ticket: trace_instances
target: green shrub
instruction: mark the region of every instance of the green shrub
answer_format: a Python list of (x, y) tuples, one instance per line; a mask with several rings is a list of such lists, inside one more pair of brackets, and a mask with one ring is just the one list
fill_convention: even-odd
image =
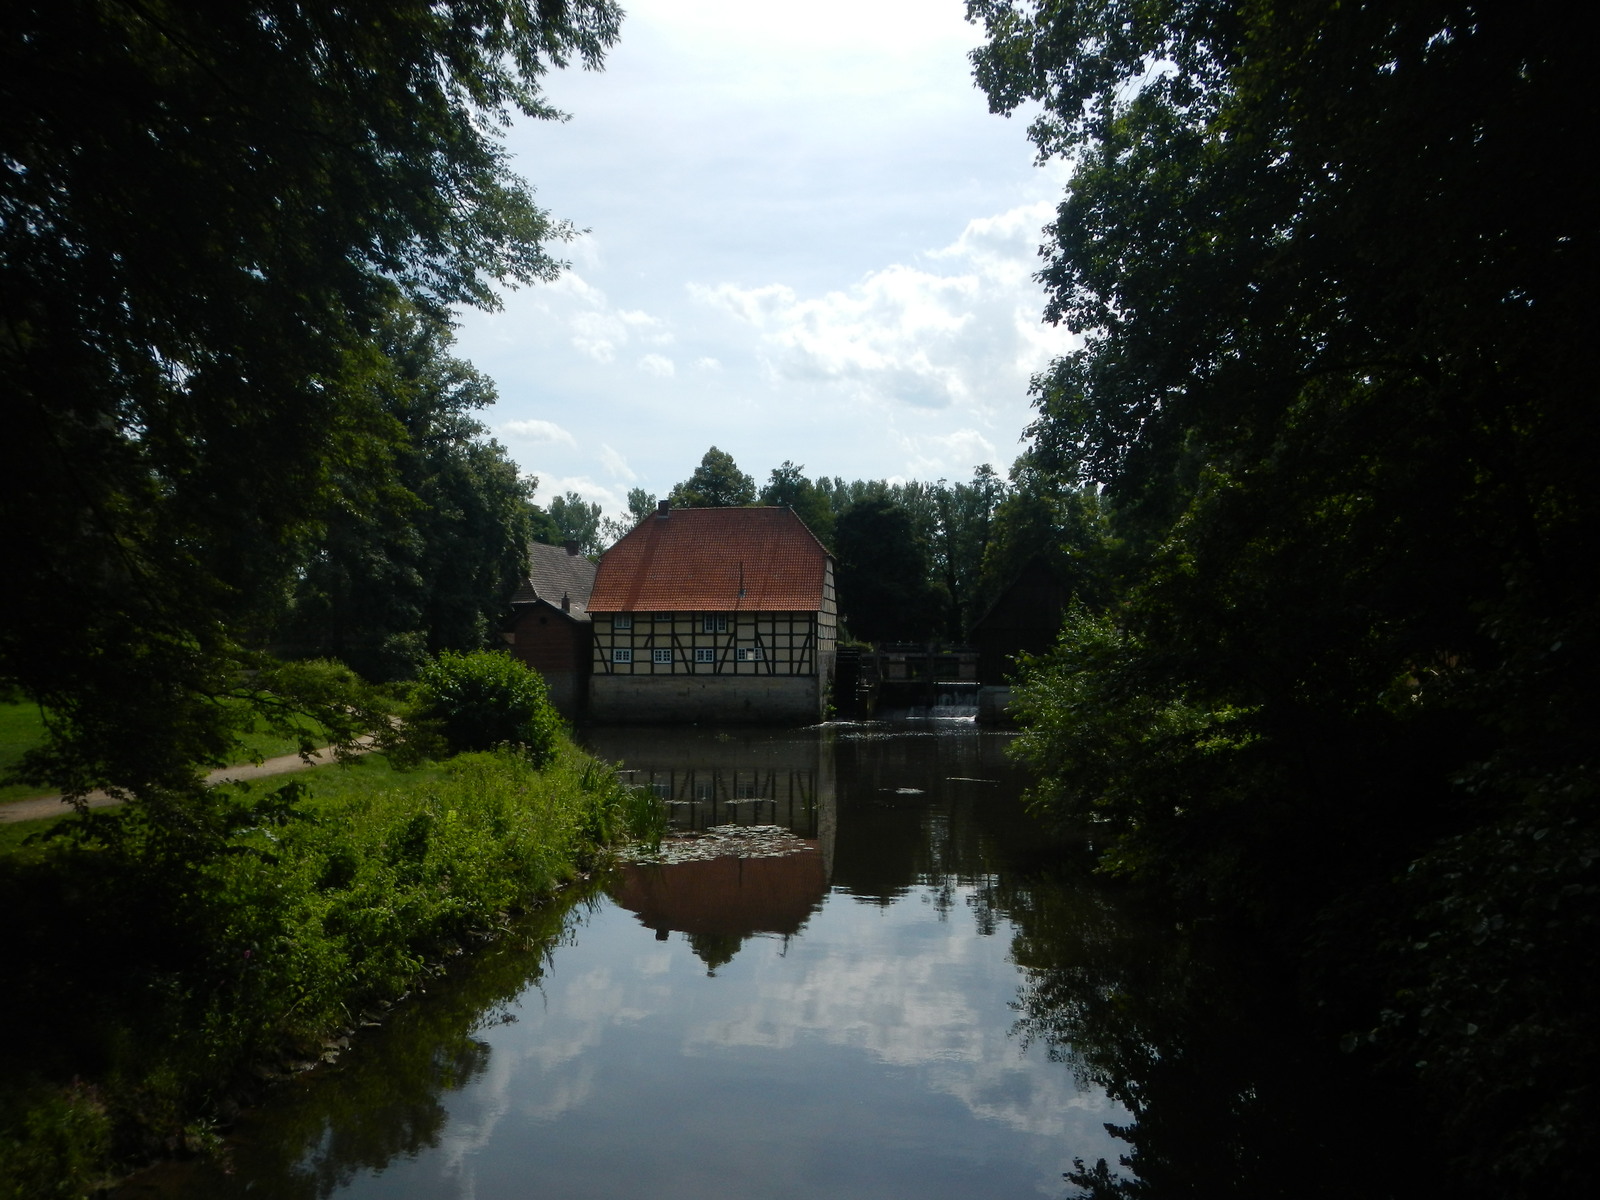
[(504, 744), (520, 745), (534, 766), (544, 766), (554, 756), (563, 721), (550, 704), (543, 678), (507, 654), (490, 650), (463, 654), (447, 651), (420, 670), (413, 722), (419, 726), (419, 736), (437, 736), (452, 754), (489, 750)]
[(0, 1021), (19, 1028), (42, 1012), (72, 1012), (74, 1018), (51, 1037), (28, 1042), (0, 1077), (0, 1197), (40, 1195), (37, 1179), (65, 1180), (82, 1195), (105, 1168), (195, 1141), (206, 1117), (251, 1068), (317, 1058), (323, 1042), (426, 982), (444, 959), (504, 928), (509, 914), (533, 905), (594, 862), (606, 845), (649, 816), (614, 772), (557, 735), (543, 765), (515, 748), (463, 755), (425, 772), (320, 771), (277, 785), (212, 790), (203, 806), (141, 802), (68, 820), (78, 835), (52, 838), (33, 855), (0, 859), (0, 960), (6, 963), (7, 987), (0, 990)]

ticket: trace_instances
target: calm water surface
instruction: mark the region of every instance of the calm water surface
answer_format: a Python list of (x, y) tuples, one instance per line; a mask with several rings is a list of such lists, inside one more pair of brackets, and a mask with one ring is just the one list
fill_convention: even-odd
[(744, 856), (622, 870), (538, 913), (360, 1038), (336, 1063), (282, 1087), (232, 1135), (225, 1164), (175, 1165), (133, 1181), (120, 1196), (281, 1200), (344, 1198), (882, 1197), (1111, 1197), (1374, 1198), (1430, 1195), (1427, 1158), (1411, 1148), (1405, 1104), (1382, 1096), (1297, 1015), (1292, 978), (1212, 930), (1139, 919), (1068, 865), (1074, 855), (1045, 845), (1018, 803), (1024, 781), (1003, 754), (1009, 738), (958, 721), (778, 732), (591, 731), (584, 740), (666, 801), (679, 829), (780, 825), (800, 851), (768, 858), (747, 842)]
[(968, 722), (838, 727), (784, 732), (592, 730), (585, 740), (667, 801), (677, 827), (780, 824), (808, 843), (800, 854), (628, 869), (529, 926), (359, 1040), (337, 1065), (303, 1077), (239, 1127), (228, 1171), (186, 1165), (137, 1185), (170, 1196), (331, 1197), (814, 1197), (1062, 1196), (1073, 1156), (1115, 1159), (1121, 1147), (1103, 1128), (1129, 1115), (1018, 1026), (1024, 974), (1015, 961), (1013, 908), (1039, 907), (1027, 877), (1038, 839), (1017, 802), (1023, 780), (1004, 756), (1007, 735), (979, 732)]

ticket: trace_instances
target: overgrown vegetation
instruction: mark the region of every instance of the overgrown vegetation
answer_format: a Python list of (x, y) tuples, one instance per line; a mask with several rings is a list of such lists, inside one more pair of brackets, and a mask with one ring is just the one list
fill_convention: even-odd
[[(1594, 335), (1594, 190), (1563, 162), (1595, 115), (1569, 10), (1542, 2), (1511, 9), (1465, 2), (1044, 4), (1027, 0), (969, 0), (989, 39), (973, 61), (996, 110), (1041, 104), (1030, 131), (1042, 157), (1071, 158), (1075, 173), (1044, 245), (1048, 314), (1085, 338), (1037, 381), (1030, 461), (1065, 487), (1097, 486), (1110, 501), (1112, 588), (1084, 602), (1020, 695), (1042, 814), (1091, 827), (1107, 868), (1166, 894), (1181, 911), (1245, 925), (1298, 961), (1322, 1036), (1367, 1059), (1389, 1087), (1414, 1088), (1444, 1191), (1515, 1196), (1584, 1194), (1595, 1185), (1599, 994), (1587, 961), (1600, 920), (1600, 810), (1596, 804), (1600, 559), (1585, 550), (1600, 522), (1593, 376), (1582, 352)], [(1104, 1179), (1095, 1194), (1140, 1194), (1137, 1182)]]
[[(257, 666), (297, 582), (334, 608), (385, 568), (358, 555), (374, 548), (399, 571), (440, 570), (447, 589), (475, 531), (486, 552), (459, 579), (500, 578), (513, 542), (464, 510), (514, 508), (519, 486), (490, 446), (460, 434), (473, 380), (450, 378), (440, 320), (458, 303), (495, 307), (498, 286), (554, 279), (563, 265), (552, 252), (573, 230), (537, 206), (497, 133), (513, 115), (558, 118), (539, 87), (546, 72), (574, 63), (597, 68), (617, 36), (622, 10), (610, 0), (401, 3), (263, 0), (243, 7), (86, 3), (9, 5), (0, 14), (0, 160), (0, 382), (12, 427), (0, 446), (0, 559), (14, 566), (0, 597), (0, 693), (21, 695), (53, 714), (44, 772), (60, 790), (180, 788), (231, 746), (237, 719), (217, 698), (256, 699), (236, 683)], [(481, 624), (483, 597), (442, 595), (426, 581), (396, 591), (400, 605), (434, 604), (409, 630), (448, 647)], [(385, 619), (371, 670), (404, 667), (412, 649)], [(418, 547), (394, 516), (425, 514), (455, 533)], [(318, 555), (353, 547), (354, 558), (323, 572)], [(349, 627), (319, 632), (316, 646), (351, 643)], [(109, 108), (79, 102), (107, 87), (120, 98)], [(430, 435), (462, 453), (430, 453)]]
[(414, 776), (361, 766), (322, 769), (283, 783), (218, 792), (205, 807), (153, 801), (58, 822), (44, 850), (0, 861), (0, 903), (8, 914), (0, 942), (8, 973), (0, 1007), (13, 1030), (36, 1024), (47, 1014), (71, 1011), (71, 1023), (52, 1022), (48, 1036), (12, 1038), (0, 1101), (0, 1196), (84, 1195), (109, 1170), (158, 1155), (205, 1148), (211, 1130), (260, 1079), (320, 1058), (327, 1040), (340, 1037), (426, 982), (445, 958), (497, 934), (512, 913), (539, 901), (625, 836), (658, 837), (659, 808), (562, 738), (553, 745), (542, 768), (515, 748), (463, 755)]

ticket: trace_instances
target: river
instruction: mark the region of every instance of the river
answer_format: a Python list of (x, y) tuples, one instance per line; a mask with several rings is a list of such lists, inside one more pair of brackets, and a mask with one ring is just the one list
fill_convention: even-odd
[(1353, 1097), (1319, 1078), (1235, 979), (1195, 954), (1192, 934), (1135, 920), (1046, 845), (1020, 804), (1025, 778), (1004, 753), (1011, 737), (957, 720), (775, 731), (589, 730), (585, 743), (662, 797), (678, 830), (774, 827), (753, 838), (705, 836), (696, 847), (728, 854), (668, 865), (632, 865), (567, 897), (360, 1036), (335, 1064), (304, 1075), (240, 1123), (220, 1164), (180, 1164), (123, 1192), (167, 1197), (344, 1198), (816, 1197), (1061, 1197), (1075, 1158), (1092, 1164), (1129, 1155), (1160, 1194), (1186, 1194), (1207, 1179), (1238, 1195), (1268, 1195), (1346, 1152)]

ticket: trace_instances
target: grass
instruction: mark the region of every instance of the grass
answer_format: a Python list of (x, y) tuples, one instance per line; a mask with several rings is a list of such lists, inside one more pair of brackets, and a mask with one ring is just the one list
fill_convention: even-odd
[[(4, 777), (21, 759), (25, 752), (41, 744), (45, 736), (44, 720), (38, 706), (26, 703), (0, 703), (0, 778)], [(242, 735), (235, 755), (231, 756), (230, 766), (272, 758), (298, 752), (299, 740), (274, 733), (258, 714), (249, 730)], [(52, 794), (51, 789), (30, 783), (13, 783), (0, 786), (0, 803)], [(318, 747), (326, 744), (323, 729), (314, 723), (308, 723), (308, 730)]]
[[(0, 703), (0, 777), (4, 776), (18, 763), (25, 752), (42, 742), (44, 737), (44, 720), (36, 705), (17, 703)], [(0, 801), (25, 798), (41, 794), (41, 790), (34, 784), (8, 784), (0, 787)]]
[(73, 1013), (46, 1038), (16, 1040), (0, 1082), (0, 1195), (87, 1195), (120, 1163), (203, 1141), (223, 1104), (257, 1068), (318, 1055), (322, 1041), (350, 1029), (430, 979), (444, 959), (504, 928), (511, 914), (536, 904), (603, 856), (607, 845), (647, 829), (659, 810), (619, 783), (614, 771), (562, 738), (554, 760), (541, 770), (513, 751), (474, 754), (404, 772), (377, 756), (348, 767), (320, 768), (215, 791), (189, 804), (159, 810), (147, 803), (100, 811), (61, 829), (74, 835), (30, 844), (0, 858), (0, 960), (7, 964), (7, 987), (0, 990), (0, 1019), (19, 1029), (43, 1013)]

